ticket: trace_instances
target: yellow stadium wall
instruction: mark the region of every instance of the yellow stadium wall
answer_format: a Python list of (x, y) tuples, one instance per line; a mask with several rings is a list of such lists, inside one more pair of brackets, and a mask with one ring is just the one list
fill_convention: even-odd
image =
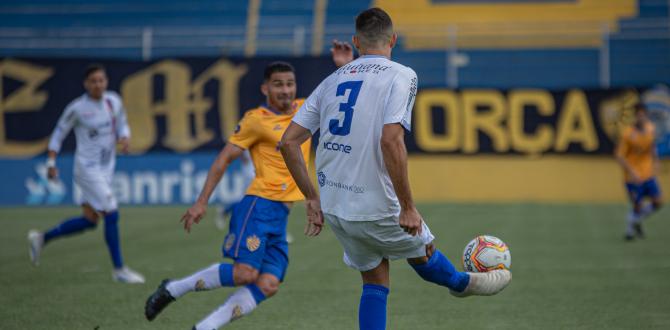
[[(409, 174), (415, 200), (421, 202), (443, 202), (447, 201), (464, 202), (584, 202), (611, 203), (626, 202), (626, 197), (621, 170), (613, 158), (608, 157), (552, 156), (533, 157), (515, 156), (483, 155), (481, 156), (411, 156), (409, 160)], [(661, 172), (657, 179), (663, 192), (670, 192), (670, 160), (664, 160), (661, 164)]]

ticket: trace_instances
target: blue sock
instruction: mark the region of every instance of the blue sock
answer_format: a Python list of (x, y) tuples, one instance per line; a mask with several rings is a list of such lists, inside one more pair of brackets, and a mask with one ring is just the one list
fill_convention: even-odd
[(233, 264), (223, 263), (222, 262), (219, 266), (219, 277), (221, 285), (221, 286), (228, 287), (232, 287), (236, 285), (234, 285), (233, 272)]
[(118, 227), (118, 223), (119, 215), (118, 211), (113, 211), (105, 215), (105, 238), (112, 261), (115, 268), (119, 268), (123, 267), (123, 263), (120, 248)]
[(461, 293), (467, 286), (469, 282), (469, 275), (464, 272), (458, 272), (452, 264), (439, 250), (435, 250), (435, 251), (426, 264), (410, 264), (414, 269), (424, 280), (435, 283), (439, 285), (448, 287), (448, 288)]
[(389, 289), (383, 286), (374, 284), (364, 284), (359, 307), (359, 326), (360, 330), (385, 330), (386, 326), (386, 319), (387, 297), (389, 293)]
[(266, 297), (260, 289), (256, 284), (250, 284), (246, 286), (251, 292), (257, 305), (261, 303)]
[(82, 216), (80, 217), (72, 218), (65, 221), (54, 227), (48, 231), (44, 235), (44, 242), (45, 244), (51, 240), (58, 237), (65, 236), (81, 232), (88, 229), (92, 229), (96, 227), (96, 223), (89, 221)]

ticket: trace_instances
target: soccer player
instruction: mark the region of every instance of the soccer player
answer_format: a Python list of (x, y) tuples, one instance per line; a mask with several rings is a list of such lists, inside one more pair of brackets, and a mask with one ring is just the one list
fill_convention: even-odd
[[(616, 159), (624, 171), (625, 183), (633, 209), (628, 216), (626, 230), (624, 238), (628, 241), (632, 240), (636, 237), (643, 238), (642, 220), (660, 208), (662, 204), (661, 193), (655, 176), (660, 166), (654, 139), (655, 135), (655, 127), (648, 117), (647, 110), (644, 104), (638, 103), (635, 107), (635, 121), (633, 125), (624, 128), (616, 150)], [(650, 203), (645, 203), (646, 199), (650, 199)]]
[(74, 165), (74, 181), (82, 193), (82, 215), (66, 220), (60, 224), (44, 232), (33, 230), (29, 232), (30, 257), (33, 264), (38, 265), (43, 247), (57, 238), (71, 235), (96, 228), (101, 215), (104, 219), (105, 240), (114, 266), (113, 279), (125, 283), (144, 283), (145, 277), (124, 265), (120, 247), (118, 226), (119, 214), (117, 207), (117, 202), (112, 189), (112, 181), (115, 164), (117, 143), (121, 146), (123, 153), (128, 151), (130, 132), (121, 98), (116, 93), (107, 91), (108, 80), (104, 66), (93, 64), (86, 69), (84, 79), (85, 94), (71, 102), (62, 114), (52, 135), (48, 147), (48, 177), (54, 180), (57, 176), (56, 157), (66, 136), (74, 129), (77, 144)]
[[(384, 329), (386, 321), (386, 306), (389, 289), (389, 259), (405, 258), (423, 279), (449, 288), (451, 293), (459, 297), (474, 295), (493, 295), (505, 288), (512, 279), (509, 270), (496, 270), (486, 273), (472, 273), (458, 272), (451, 263), (433, 244), (433, 236), (413, 203), (407, 172), (407, 156), (404, 141), (404, 129), (410, 129), (412, 108), (417, 88), (417, 77), (413, 70), (390, 60), (391, 51), (397, 40), (390, 17), (380, 8), (371, 8), (357, 15), (353, 43), (362, 56), (337, 70), (323, 81), (306, 100), (287, 129), (281, 141), (281, 150), (288, 168), (306, 198), (307, 224), (304, 232), (310, 236), (319, 235), (326, 219), (344, 249), (344, 263), (361, 272), (363, 285), (359, 308), (359, 329)], [(317, 175), (321, 198), (310, 180), (300, 149), (301, 144), (320, 128), (320, 140), (317, 150)]]
[[(235, 263), (214, 264), (191, 275), (177, 280), (164, 280), (146, 302), (145, 315), (148, 320), (152, 320), (171, 302), (189, 292), (215, 289), (221, 287), (239, 287), (224, 304), (195, 325), (193, 329), (217, 329), (242, 316), (248, 314), (266, 299), (276, 294), (285, 274), (288, 263), (288, 244), (286, 240), (286, 230), (288, 214), (292, 203), (304, 199), (285, 165), (278, 147), (282, 134), (304, 100), (295, 98), (296, 82), (293, 66), (284, 62), (273, 62), (266, 67), (261, 91), (266, 97), (266, 104), (246, 112), (235, 131), (212, 165), (201, 193), (195, 203), (182, 218), (185, 230), (189, 231), (194, 223), (199, 223), (206, 211), (208, 200), (229, 164), (246, 150), (250, 153), (257, 174), (241, 202), (233, 209), (229, 229), (222, 248), (224, 256), (231, 258)], [(333, 51), (333, 57), (337, 65), (343, 64), (339, 59), (353, 58), (352, 49)], [(303, 159), (308, 162), (310, 151), (310, 142), (306, 139), (299, 148)]]

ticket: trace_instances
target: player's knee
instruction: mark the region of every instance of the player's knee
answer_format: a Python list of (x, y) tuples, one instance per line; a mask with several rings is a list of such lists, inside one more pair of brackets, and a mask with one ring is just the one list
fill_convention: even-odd
[(233, 277), (235, 285), (244, 285), (253, 283), (257, 281), (259, 275), (259, 271), (250, 266), (243, 264), (235, 264), (233, 270)]
[(654, 210), (658, 210), (663, 206), (663, 202), (660, 200), (653, 200), (652, 202), (652, 206)]
[(94, 224), (96, 226), (98, 222), (100, 217), (98, 213), (89, 206), (84, 206), (83, 209), (83, 217), (88, 221)]
[(272, 276), (267, 276), (261, 275), (256, 283), (256, 284), (266, 297), (266, 299), (274, 295), (278, 292), (280, 283), (276, 277)]
[(427, 263), (428, 261), (432, 256), (435, 251), (435, 247), (432, 243), (430, 243), (425, 246), (426, 251), (426, 256), (414, 258), (408, 258), (407, 260), (410, 265), (419, 265)]

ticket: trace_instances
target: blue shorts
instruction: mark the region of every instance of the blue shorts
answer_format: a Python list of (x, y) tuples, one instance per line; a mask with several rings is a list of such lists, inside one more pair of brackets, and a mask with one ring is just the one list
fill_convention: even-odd
[(656, 179), (652, 177), (652, 178), (640, 184), (626, 183), (626, 187), (628, 191), (631, 201), (635, 204), (639, 204), (643, 198), (647, 197), (652, 198), (656, 198), (660, 197), (661, 193), (658, 185)]
[(282, 282), (288, 265), (288, 244), (286, 240), (286, 231), (289, 209), (283, 202), (273, 201), (260, 197), (247, 194), (233, 209), (229, 227), (229, 232), (226, 237), (222, 249), (223, 255), (232, 259), (237, 263), (243, 263), (251, 266), (261, 273), (269, 273), (274, 275)]

